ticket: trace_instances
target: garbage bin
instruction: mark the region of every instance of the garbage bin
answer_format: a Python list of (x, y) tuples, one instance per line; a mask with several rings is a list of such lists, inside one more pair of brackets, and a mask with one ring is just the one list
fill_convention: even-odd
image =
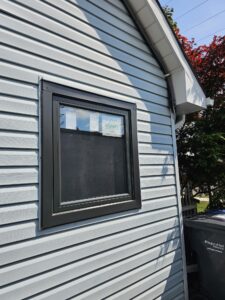
[(225, 212), (216, 212), (209, 214), (205, 215), (201, 215), (185, 220), (185, 227), (190, 245), (191, 248), (196, 254), (199, 271), (199, 283), (204, 294), (206, 294), (209, 299), (216, 300), (225, 300)]

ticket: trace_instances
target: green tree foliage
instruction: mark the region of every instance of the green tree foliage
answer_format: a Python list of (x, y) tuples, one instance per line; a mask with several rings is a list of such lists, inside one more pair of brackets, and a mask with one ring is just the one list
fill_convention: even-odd
[(209, 208), (218, 208), (223, 206), (222, 200), (225, 200), (225, 92), (225, 36), (215, 36), (209, 45), (203, 45), (196, 47), (194, 39), (189, 40), (180, 33), (177, 24), (173, 25), (172, 17), (173, 9), (163, 8), (176, 34), (178, 39), (182, 46), (196, 72), (204, 89), (206, 96), (214, 99), (214, 107), (209, 107), (204, 111), (188, 115), (185, 123), (177, 132), (178, 157), (179, 161), (181, 184), (181, 188), (184, 188), (189, 181), (197, 193), (204, 193), (208, 195), (210, 201)]
[(174, 30), (179, 29), (177, 28), (177, 24), (174, 20), (173, 17), (174, 9), (170, 7), (167, 5), (163, 7), (164, 12), (167, 17), (168, 20), (170, 24)]

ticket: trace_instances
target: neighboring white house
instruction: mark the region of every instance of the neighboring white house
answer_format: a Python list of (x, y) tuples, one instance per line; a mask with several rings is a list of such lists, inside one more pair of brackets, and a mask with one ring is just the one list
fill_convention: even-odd
[(187, 289), (178, 170), (175, 133), (175, 117), (205, 108), (205, 96), (157, 2), (153, 0), (0, 0), (1, 14), (0, 121), (0, 264), (0, 300), (39, 299), (120, 299), (142, 299), (187, 300)]

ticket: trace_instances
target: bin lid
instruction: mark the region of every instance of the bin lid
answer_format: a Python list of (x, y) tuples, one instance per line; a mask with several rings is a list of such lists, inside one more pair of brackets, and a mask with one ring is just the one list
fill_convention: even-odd
[(218, 216), (216, 217), (221, 218), (221, 220), (225, 220), (225, 209), (221, 209), (219, 210), (211, 210), (206, 213), (208, 215), (212, 215), (210, 216), (215, 217)]
[(184, 222), (185, 226), (190, 227), (202, 229), (208, 228), (206, 229), (216, 229), (225, 231), (225, 211), (223, 212), (215, 211), (202, 215), (198, 215), (194, 217), (187, 219)]

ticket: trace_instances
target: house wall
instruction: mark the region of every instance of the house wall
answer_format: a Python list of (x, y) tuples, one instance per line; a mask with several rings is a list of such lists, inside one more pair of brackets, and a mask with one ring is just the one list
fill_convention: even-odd
[[(0, 22), (3, 27), (1, 34), (1, 50), (0, 121), (0, 240), (2, 247), (0, 253), (0, 282), (2, 286), (0, 293), (1, 300), (20, 299), (100, 299), (108, 297), (112, 299), (184, 299), (184, 286), (182, 252), (180, 236), (180, 224), (176, 183), (173, 119), (169, 108), (167, 86), (162, 71), (146, 45), (122, 3), (117, 0), (67, 0), (49, 0), (37, 1), (17, 0), (11, 1), (1, 0), (2, 11)], [(140, 174), (142, 202), (142, 209), (129, 211), (65, 225), (46, 230), (40, 230), (39, 223), (39, 185), (40, 140), (39, 117), (41, 113), (39, 109), (39, 83), (41, 78), (94, 93), (136, 103), (137, 107)]]

